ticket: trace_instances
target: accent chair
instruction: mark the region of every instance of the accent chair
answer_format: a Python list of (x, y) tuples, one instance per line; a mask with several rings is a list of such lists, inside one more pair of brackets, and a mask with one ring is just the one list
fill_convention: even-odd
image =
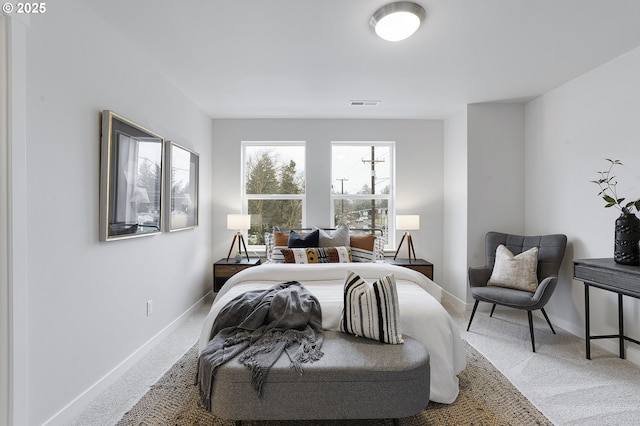
[[(532, 311), (537, 310), (541, 311), (553, 333), (556, 334), (545, 311), (544, 307), (551, 297), (556, 287), (558, 274), (563, 258), (568, 238), (562, 234), (557, 234), (537, 236), (521, 236), (491, 231), (485, 235), (485, 246), (486, 266), (479, 268), (469, 267), (468, 274), (471, 294), (475, 301), (467, 329), (469, 330), (480, 301), (494, 304), (490, 314), (492, 318), (496, 305), (500, 305), (527, 311), (532, 348), (535, 353), (535, 342), (532, 315)], [(521, 258), (529, 256), (533, 265), (533, 272), (531, 265), (523, 267), (529, 274), (534, 273), (532, 285), (522, 287), (522, 268), (513, 267), (514, 262), (510, 255), (518, 262)], [(495, 270), (497, 257), (500, 269), (504, 267), (513, 269), (507, 272)], [(532, 256), (537, 250), (537, 262)]]

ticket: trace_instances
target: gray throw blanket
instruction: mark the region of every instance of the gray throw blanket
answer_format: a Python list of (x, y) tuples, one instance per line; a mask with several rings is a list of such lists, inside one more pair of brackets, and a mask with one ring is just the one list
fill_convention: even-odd
[(290, 359), (292, 367), (302, 374), (302, 363), (319, 360), (323, 354), (320, 350), (323, 340), (321, 310), (318, 300), (304, 287), (298, 282), (292, 281), (273, 286), (269, 289), (249, 291), (238, 296), (229, 302), (220, 312), (214, 322), (211, 333), (212, 338), (199, 357), (197, 382), (203, 404), (210, 412), (213, 379), (219, 366), (240, 354), (238, 360), (250, 369), (252, 386), (261, 398), (263, 385), (270, 368), (284, 351)]

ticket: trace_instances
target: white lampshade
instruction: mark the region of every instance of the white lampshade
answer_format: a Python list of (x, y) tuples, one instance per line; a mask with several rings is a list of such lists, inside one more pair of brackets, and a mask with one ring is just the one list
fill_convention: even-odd
[(420, 230), (420, 215), (396, 215), (396, 229), (401, 230)]
[(398, 41), (403, 40), (411, 36), (420, 27), (421, 23), (426, 17), (426, 10), (421, 6), (413, 2), (401, 1), (385, 5), (377, 10), (370, 19), (370, 25), (374, 28), (377, 35), (383, 39), (389, 41)]
[(234, 230), (245, 230), (250, 229), (251, 221), (251, 215), (241, 214), (227, 214), (227, 229)]

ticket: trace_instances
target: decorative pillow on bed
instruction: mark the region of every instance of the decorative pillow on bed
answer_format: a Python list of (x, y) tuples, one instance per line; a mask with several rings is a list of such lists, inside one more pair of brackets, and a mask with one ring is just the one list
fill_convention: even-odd
[(347, 271), (344, 289), (344, 306), (340, 326), (340, 331), (358, 336), (365, 337), (385, 343), (396, 344), (403, 343), (402, 335), (400, 331), (399, 312), (397, 289), (394, 275), (390, 274), (376, 281), (371, 286), (358, 275), (351, 271)]
[(376, 237), (371, 234), (367, 235), (351, 235), (350, 240), (350, 245), (352, 249), (352, 262), (375, 262), (377, 259), (375, 250), (376, 248)]
[(535, 292), (538, 286), (537, 270), (538, 258), (538, 248), (534, 247), (515, 256), (508, 248), (501, 244), (496, 248), (496, 257), (493, 270), (487, 286), (495, 286), (511, 288), (531, 292)]
[(315, 230), (305, 235), (299, 235), (296, 231), (291, 230), (288, 239), (288, 248), (296, 248), (319, 247), (319, 230)]
[(319, 232), (319, 247), (331, 247), (350, 246), (350, 229), (346, 226), (340, 226), (333, 230), (326, 230), (318, 228)]
[(284, 258), (281, 249), (286, 248), (288, 245), (289, 233), (285, 233), (277, 231), (272, 232), (274, 233), (265, 233), (265, 254), (268, 261), (272, 263), (284, 263)]
[(382, 261), (385, 259), (384, 252), (385, 240), (381, 237), (376, 237), (374, 244), (374, 253), (376, 260), (378, 260)]
[(285, 263), (347, 263), (351, 262), (350, 247), (340, 246), (342, 247), (328, 247), (306, 248), (289, 248), (281, 249)]

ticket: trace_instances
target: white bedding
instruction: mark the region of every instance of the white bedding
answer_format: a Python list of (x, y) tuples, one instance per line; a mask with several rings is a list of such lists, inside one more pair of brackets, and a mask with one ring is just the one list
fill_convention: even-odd
[(435, 402), (448, 404), (454, 402), (458, 394), (458, 375), (466, 366), (465, 350), (458, 329), (449, 315), (440, 304), (441, 288), (423, 275), (410, 269), (384, 263), (332, 263), (330, 264), (267, 264), (245, 269), (228, 280), (218, 293), (203, 326), (199, 344), (200, 353), (206, 347), (214, 320), (222, 307), (232, 299), (245, 291), (268, 288), (275, 284), (295, 280), (302, 284), (319, 299), (322, 310), (322, 327), (327, 330), (338, 330), (343, 306), (343, 289), (346, 270), (350, 268), (369, 283), (393, 271), (397, 283), (402, 333), (413, 337), (421, 342), (430, 352), (431, 379), (430, 400)]

